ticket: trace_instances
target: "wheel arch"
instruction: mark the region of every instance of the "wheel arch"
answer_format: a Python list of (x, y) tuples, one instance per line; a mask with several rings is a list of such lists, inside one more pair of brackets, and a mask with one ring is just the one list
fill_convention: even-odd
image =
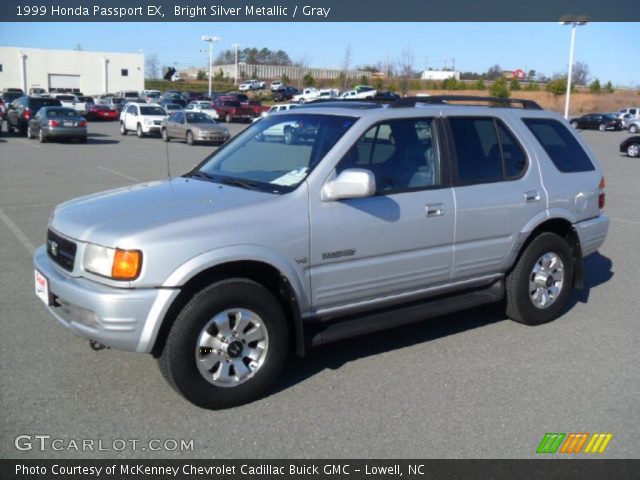
[(300, 303), (300, 293), (287, 275), (280, 269), (269, 263), (262, 260), (233, 260), (210, 266), (196, 273), (180, 287), (180, 292), (172, 302), (162, 319), (151, 350), (152, 355), (157, 357), (161, 354), (168, 334), (178, 313), (191, 299), (198, 292), (207, 286), (221, 280), (232, 278), (244, 278), (252, 280), (268, 289), (280, 303), (285, 313), (287, 323), (291, 330), (293, 340), (292, 345), (298, 355), (304, 356), (305, 352), (304, 334)]
[(555, 217), (547, 218), (521, 234), (523, 239), (520, 245), (507, 273), (509, 273), (515, 266), (525, 250), (534, 239), (544, 232), (554, 233), (567, 241), (572, 251), (574, 267), (574, 279), (573, 286), (576, 288), (582, 288), (584, 283), (584, 279), (582, 250), (579, 237), (572, 222), (565, 216), (559, 216)]

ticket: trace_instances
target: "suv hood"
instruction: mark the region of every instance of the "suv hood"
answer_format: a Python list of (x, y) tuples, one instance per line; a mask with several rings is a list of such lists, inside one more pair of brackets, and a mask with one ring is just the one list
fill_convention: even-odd
[(255, 203), (261, 203), (278, 197), (272, 194), (209, 182), (198, 179), (181, 177), (173, 179), (135, 185), (82, 197), (63, 203), (56, 208), (49, 225), (59, 233), (77, 240), (86, 241), (112, 247), (118, 246), (128, 238), (159, 226), (167, 227), (168, 224), (194, 217), (226, 212), (236, 208)]

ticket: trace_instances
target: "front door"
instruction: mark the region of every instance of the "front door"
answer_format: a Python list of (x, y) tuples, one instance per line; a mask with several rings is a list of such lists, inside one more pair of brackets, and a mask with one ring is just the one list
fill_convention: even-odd
[(420, 290), (449, 282), (451, 269), (454, 216), (453, 193), (444, 174), (440, 159), (438, 136), (438, 122), (431, 117), (385, 121), (372, 127), (356, 143), (338, 164), (336, 174), (351, 168), (368, 169), (374, 174), (377, 190), (376, 195), (366, 198), (331, 201), (323, 201), (315, 196), (310, 201), (311, 233), (311, 255), (310, 262), (312, 302), (316, 312), (389, 296), (390, 301), (399, 294), (419, 294)]

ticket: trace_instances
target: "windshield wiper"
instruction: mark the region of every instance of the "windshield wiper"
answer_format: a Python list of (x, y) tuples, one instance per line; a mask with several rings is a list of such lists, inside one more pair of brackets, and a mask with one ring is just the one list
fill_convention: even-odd
[(207, 179), (209, 180), (214, 178), (213, 175), (212, 175), (200, 170), (193, 170), (183, 175), (186, 177), (190, 177)]
[(225, 177), (220, 179), (220, 182), (227, 185), (236, 186), (247, 189), (252, 190), (260, 190), (256, 182), (230, 177)]

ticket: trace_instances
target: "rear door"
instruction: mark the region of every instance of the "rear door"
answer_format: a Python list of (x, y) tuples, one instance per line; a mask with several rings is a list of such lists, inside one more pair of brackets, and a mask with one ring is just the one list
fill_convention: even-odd
[(498, 116), (484, 115), (472, 116), (451, 114), (447, 122), (453, 145), (454, 158), (453, 175), (456, 212), (453, 270), (452, 279), (456, 281), (493, 275), (503, 272), (509, 261), (509, 256), (526, 224), (536, 215), (546, 209), (546, 199), (533, 158), (529, 158), (523, 145), (526, 140), (521, 138)]

